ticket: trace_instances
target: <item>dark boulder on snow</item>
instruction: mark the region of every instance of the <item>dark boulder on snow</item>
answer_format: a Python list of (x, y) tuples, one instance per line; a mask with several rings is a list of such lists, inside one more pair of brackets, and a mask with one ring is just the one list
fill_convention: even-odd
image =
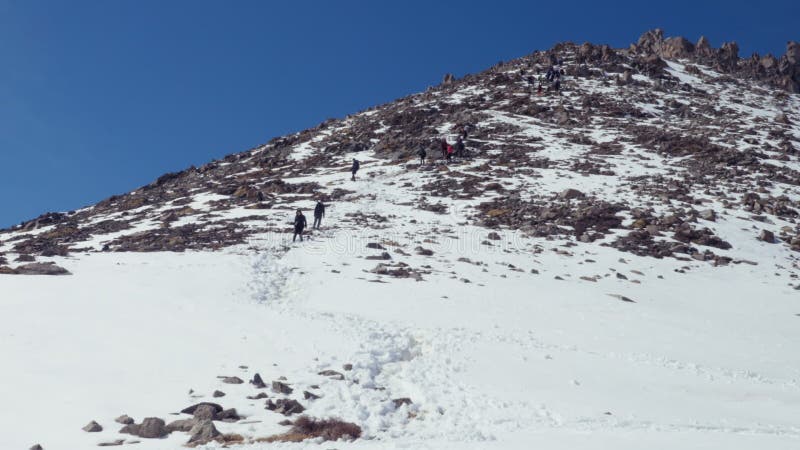
[(366, 260), (391, 260), (392, 258), (390, 254), (389, 253), (384, 251), (385, 252), (381, 252), (381, 254), (377, 255), (370, 255), (365, 257)]
[(276, 393), (285, 394), (290, 394), (294, 391), (293, 390), (289, 385), (280, 381), (273, 381), (272, 384), (272, 391)]
[(235, 422), (241, 419), (237, 412), (236, 408), (230, 408), (217, 413), (214, 420), (226, 422)]
[(215, 405), (207, 404), (202, 404), (195, 409), (193, 413), (193, 417), (197, 420), (215, 420), (216, 416), (219, 411), (215, 407)]
[(305, 400), (315, 400), (320, 398), (320, 396), (315, 394), (308, 391), (303, 391), (303, 396)]
[(259, 389), (262, 389), (266, 387), (266, 385), (263, 380), (259, 373), (256, 373), (253, 378), (250, 382), (253, 386)]
[(99, 432), (103, 430), (103, 427), (95, 421), (91, 421), (85, 426), (82, 429), (87, 432)]
[(197, 404), (196, 404), (183, 409), (183, 410), (179, 411), (184, 414), (194, 415), (197, 409), (202, 406), (208, 406), (212, 407), (215, 413), (223, 410), (222, 406), (218, 404), (209, 402), (202, 402)]
[(164, 419), (151, 417), (144, 419), (140, 427), (138, 436), (145, 438), (159, 438), (165, 436), (169, 433), (166, 427)]
[(563, 200), (567, 200), (584, 198), (586, 196), (582, 192), (576, 189), (570, 188), (559, 193), (559, 198)]
[(197, 419), (191, 418), (193, 419), (181, 419), (173, 421), (166, 425), (166, 428), (170, 433), (178, 431), (181, 432), (189, 432), (197, 423)]
[(328, 377), (332, 379), (339, 380), (344, 380), (344, 377), (345, 378), (343, 374), (337, 371), (333, 370), (324, 370), (320, 372), (319, 371), (318, 375)]
[(409, 405), (413, 404), (412, 400), (409, 398), (406, 397), (402, 398), (397, 398), (392, 400), (393, 404), (394, 404), (395, 408), (399, 408), (404, 405)]
[(123, 414), (115, 419), (115, 422), (120, 424), (127, 425), (135, 423), (134, 419), (125, 414)]
[(198, 421), (189, 432), (190, 436), (187, 444), (194, 444), (198, 445), (207, 443), (220, 435), (220, 432), (216, 428), (211, 420), (205, 420), (201, 421)]
[(25, 275), (70, 275), (69, 271), (51, 262), (46, 263), (34, 263), (22, 265), (14, 269), (16, 274)]
[(288, 416), (301, 413), (305, 410), (304, 406), (295, 400), (291, 399), (279, 399), (273, 402), (271, 399), (267, 401), (265, 408), (274, 412)]
[(133, 435), (144, 438), (150, 439), (161, 438), (169, 434), (170, 432), (166, 427), (164, 420), (159, 418), (150, 417), (143, 420), (141, 424), (133, 424), (127, 425), (120, 430), (120, 433)]
[(699, 212), (698, 217), (699, 217), (705, 220), (711, 221), (715, 221), (716, 219), (716, 214), (714, 210), (712, 209), (706, 209)]
[(415, 248), (415, 251), (417, 255), (427, 256), (431, 256), (434, 254), (433, 250), (425, 248), (419, 246)]
[(243, 384), (244, 382), (241, 378), (234, 376), (220, 376), (222, 377), (218, 377), (222, 380), (223, 383), (228, 384)]

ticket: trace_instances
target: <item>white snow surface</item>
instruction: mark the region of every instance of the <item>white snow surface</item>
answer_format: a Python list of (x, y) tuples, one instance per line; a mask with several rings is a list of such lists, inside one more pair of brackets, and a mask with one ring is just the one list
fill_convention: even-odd
[[(136, 438), (118, 433), (117, 416), (187, 418), (173, 413), (200, 401), (214, 401), (246, 417), (237, 423), (215, 423), (219, 430), (253, 439), (287, 431), (281, 415), (264, 409), (264, 400), (246, 399), (260, 391), (246, 382), (258, 372), (268, 384), (284, 376), (311, 417), (337, 417), (363, 427), (363, 438), (352, 442), (246, 443), (241, 448), (340, 449), (800, 449), (800, 296), (784, 276), (798, 266), (788, 247), (754, 240), (752, 224), (732, 212), (704, 225), (736, 244), (737, 263), (718, 268), (704, 262), (639, 257), (602, 245), (603, 240), (574, 247), (566, 240), (537, 238), (503, 229), (500, 240), (484, 245), (488, 231), (469, 220), (475, 200), (436, 199), (450, 208), (444, 216), (412, 207), (418, 193), (398, 186), (419, 186), (433, 176), (359, 154), (363, 166), (356, 183), (338, 169), (284, 182), (316, 181), (331, 190), (342, 186), (357, 193), (329, 206), (322, 228), (303, 243), (291, 243), (291, 236), (265, 231), (245, 244), (214, 252), (156, 253), (95, 253), (49, 258), (73, 273), (62, 277), (0, 276), (0, 358), (5, 362), (0, 381), (0, 449), (25, 449), (39, 442), (45, 449), (91, 449), (104, 442)], [(573, 176), (557, 165), (532, 177), (502, 180), (510, 189), (547, 195), (574, 187), (602, 198), (636, 202), (635, 193), (622, 187), (621, 177)], [(557, 162), (580, 157), (585, 148), (559, 140), (557, 129), (499, 111), (489, 111), (487, 124), (511, 123), (542, 139), (542, 154)], [(377, 262), (364, 257), (381, 253), (365, 245), (379, 242), (392, 257), (424, 272), (422, 282), (370, 274)], [(661, 173), (665, 162), (632, 146), (625, 149), (641, 158), (608, 157), (625, 176)], [(176, 432), (164, 439), (142, 439), (133, 449), (182, 449), (187, 434)], [(364, 227), (345, 220), (349, 213), (378, 214), (391, 220), (385, 227)], [(263, 212), (278, 224), (288, 222), (295, 207), (312, 208), (310, 197), (282, 209)], [(671, 61), (669, 71), (687, 84), (705, 83)], [(310, 141), (298, 144), (294, 158), (304, 159), (321, 150)], [(756, 117), (777, 112), (733, 105), (720, 93), (721, 103)], [(217, 194), (197, 193), (190, 206), (200, 211)], [(484, 91), (468, 88), (449, 100), (455, 104)], [(95, 419), (105, 430), (88, 434), (80, 429)], [(343, 372), (344, 381), (317, 375), (327, 369)], [(245, 384), (224, 384), (217, 376), (239, 376)], [(613, 133), (591, 133), (599, 143), (613, 140)], [(391, 400), (408, 397), (414, 403), (397, 408)], [(433, 250), (433, 257), (413, 253), (418, 245)], [(482, 159), (458, 170), (477, 173)], [(116, 234), (89, 241), (97, 249)], [(304, 400), (304, 389), (322, 396), (317, 400)], [(225, 214), (235, 217), (256, 213), (234, 209)], [(789, 198), (800, 198), (795, 188), (785, 189)], [(210, 396), (215, 389), (227, 393), (221, 399)], [(0, 241), (0, 251), (9, 251), (10, 243)], [(152, 224), (119, 233), (141, 232)], [(198, 448), (220, 448), (223, 444), (211, 443)], [(646, 110), (657, 116), (656, 104)]]
[[(246, 246), (221, 251), (178, 254), (100, 254), (58, 261), (75, 274), (67, 277), (3, 277), (0, 354), (6, 363), (0, 395), (10, 406), (0, 413), (2, 448), (26, 448), (37, 441), (47, 448), (87, 449), (118, 438), (116, 415), (166, 417), (220, 389), (228, 394), (218, 401), (260, 423), (218, 425), (219, 430), (257, 437), (279, 433), (281, 416), (263, 409), (262, 402), (244, 398), (257, 392), (249, 385), (225, 385), (216, 376), (234, 374), (247, 381), (257, 371), (268, 381), (285, 375), (312, 416), (335, 416), (362, 425), (366, 438), (354, 443), (336, 442), (336, 448), (642, 448), (797, 448), (800, 436), (795, 414), (800, 403), (797, 293), (771, 280), (770, 261), (753, 252), (757, 266), (743, 264), (717, 268), (697, 262), (686, 275), (673, 272), (675, 262), (632, 257), (621, 263), (617, 252), (591, 245), (573, 259), (551, 251), (559, 245), (506, 234), (496, 249), (480, 245), (486, 231), (466, 225), (456, 216), (416, 214), (430, 226), (451, 229), (435, 242), (420, 243), (412, 225), (385, 232), (349, 228), (322, 232), (287, 250), (287, 236), (263, 235)], [(429, 264), (433, 271), (424, 281), (385, 279), (375, 283), (365, 243), (390, 241), (433, 248), (435, 255), (407, 257), (411, 265)], [(402, 215), (392, 191), (373, 178), (357, 187), (379, 197), (368, 205), (342, 203), (331, 209), (326, 221), (335, 221), (350, 210)], [(162, 440), (143, 440), (138, 449), (178, 448), (186, 438), (181, 432)], [(622, 272), (641, 284), (609, 277), (590, 284), (578, 276)], [(307, 403), (297, 393), (319, 383), (321, 399)], [(345, 381), (330, 380), (315, 374), (327, 368), (346, 373)], [(89, 420), (97, 420), (106, 430), (92, 435), (80, 430)], [(414, 403), (395, 410), (391, 398), (410, 397)], [(329, 448), (309, 442), (280, 445), (293, 448)], [(483, 267), (455, 260), (459, 256), (484, 263)], [(637, 303), (622, 302), (608, 294), (628, 296)], [(353, 363), (353, 371), (342, 371), (343, 363)], [(543, 245), (546, 251), (534, 255), (535, 245)], [(251, 444), (254, 449), (276, 444)]]

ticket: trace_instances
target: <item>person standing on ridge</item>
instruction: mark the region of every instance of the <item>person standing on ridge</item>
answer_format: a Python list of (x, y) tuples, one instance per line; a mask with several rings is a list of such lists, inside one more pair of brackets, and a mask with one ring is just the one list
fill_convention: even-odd
[(420, 158), (420, 165), (424, 165), (425, 163), (425, 159), (427, 155), (427, 153), (425, 149), (421, 147), (417, 152), (417, 154)]
[(462, 140), (467, 138), (470, 131), (473, 127), (472, 124), (468, 123), (463, 123), (458, 129), (458, 134), (461, 138)]
[(314, 213), (314, 219), (313, 228), (318, 230), (321, 225), (321, 221), (324, 216), (325, 212), (325, 206), (320, 199), (315, 206)]
[(446, 158), (447, 162), (450, 162), (452, 158), (454, 153), (454, 149), (453, 146), (448, 144), (447, 147), (446, 154)]
[(468, 122), (463, 125), (463, 130), (462, 137), (465, 141), (467, 139), (469, 134), (475, 129), (475, 126), (471, 123)]
[(294, 228), (293, 243), (299, 235), (301, 243), (304, 240), (302, 234), (305, 227), (307, 226), (307, 222), (305, 217), (302, 213), (302, 211), (298, 209), (296, 212), (294, 223)]
[(357, 159), (353, 159), (353, 161), (351, 169), (352, 177), (351, 176), (351, 181), (355, 181), (356, 179), (356, 174), (360, 167), (360, 163)]
[(463, 158), (465, 155), (465, 145), (461, 136), (459, 136), (455, 144), (455, 156), (459, 158)]

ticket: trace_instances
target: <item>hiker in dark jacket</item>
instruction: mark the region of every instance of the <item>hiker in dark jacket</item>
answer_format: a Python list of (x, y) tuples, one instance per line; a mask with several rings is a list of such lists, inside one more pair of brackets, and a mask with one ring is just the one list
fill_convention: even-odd
[(468, 135), (473, 131), (475, 127), (471, 123), (467, 123), (463, 125), (462, 132), (462, 139), (467, 139)]
[(298, 209), (295, 217), (294, 224), (294, 228), (293, 243), (299, 235), (301, 243), (304, 240), (302, 235), (304, 228), (308, 225), (305, 217), (302, 213), (302, 211)]
[(427, 154), (426, 150), (424, 148), (420, 148), (417, 153), (417, 154), (420, 158), (420, 165), (424, 165), (425, 163), (425, 159), (427, 155)]
[(360, 167), (360, 163), (357, 159), (353, 159), (353, 162), (351, 170), (352, 175), (351, 180), (355, 181), (356, 177), (355, 179), (356, 174)]
[(325, 206), (322, 201), (318, 201), (314, 210), (314, 219), (313, 228), (318, 229), (321, 225), (321, 221), (324, 216), (325, 212)]
[(459, 158), (463, 158), (465, 155), (465, 145), (462, 138), (459, 136), (455, 144), (455, 156)]

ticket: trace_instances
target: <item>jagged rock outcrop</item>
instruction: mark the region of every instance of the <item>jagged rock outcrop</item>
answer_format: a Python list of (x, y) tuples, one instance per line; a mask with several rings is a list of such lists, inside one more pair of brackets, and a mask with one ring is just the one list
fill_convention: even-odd
[(687, 39), (681, 36), (665, 38), (662, 29), (654, 29), (644, 33), (635, 44), (631, 45), (629, 50), (638, 56), (639, 61), (649, 61), (649, 64), (640, 63), (643, 67), (650, 69), (648, 73), (658, 73), (650, 67), (657, 62), (655, 57), (667, 59), (685, 59), (708, 65), (723, 72), (737, 74), (768, 83), (794, 93), (800, 92), (800, 44), (793, 41), (788, 42), (786, 53), (779, 59), (771, 55), (762, 57), (756, 54), (744, 59), (740, 58), (738, 44), (734, 42), (722, 43), (719, 49), (714, 49), (706, 37), (701, 36), (695, 45)]

